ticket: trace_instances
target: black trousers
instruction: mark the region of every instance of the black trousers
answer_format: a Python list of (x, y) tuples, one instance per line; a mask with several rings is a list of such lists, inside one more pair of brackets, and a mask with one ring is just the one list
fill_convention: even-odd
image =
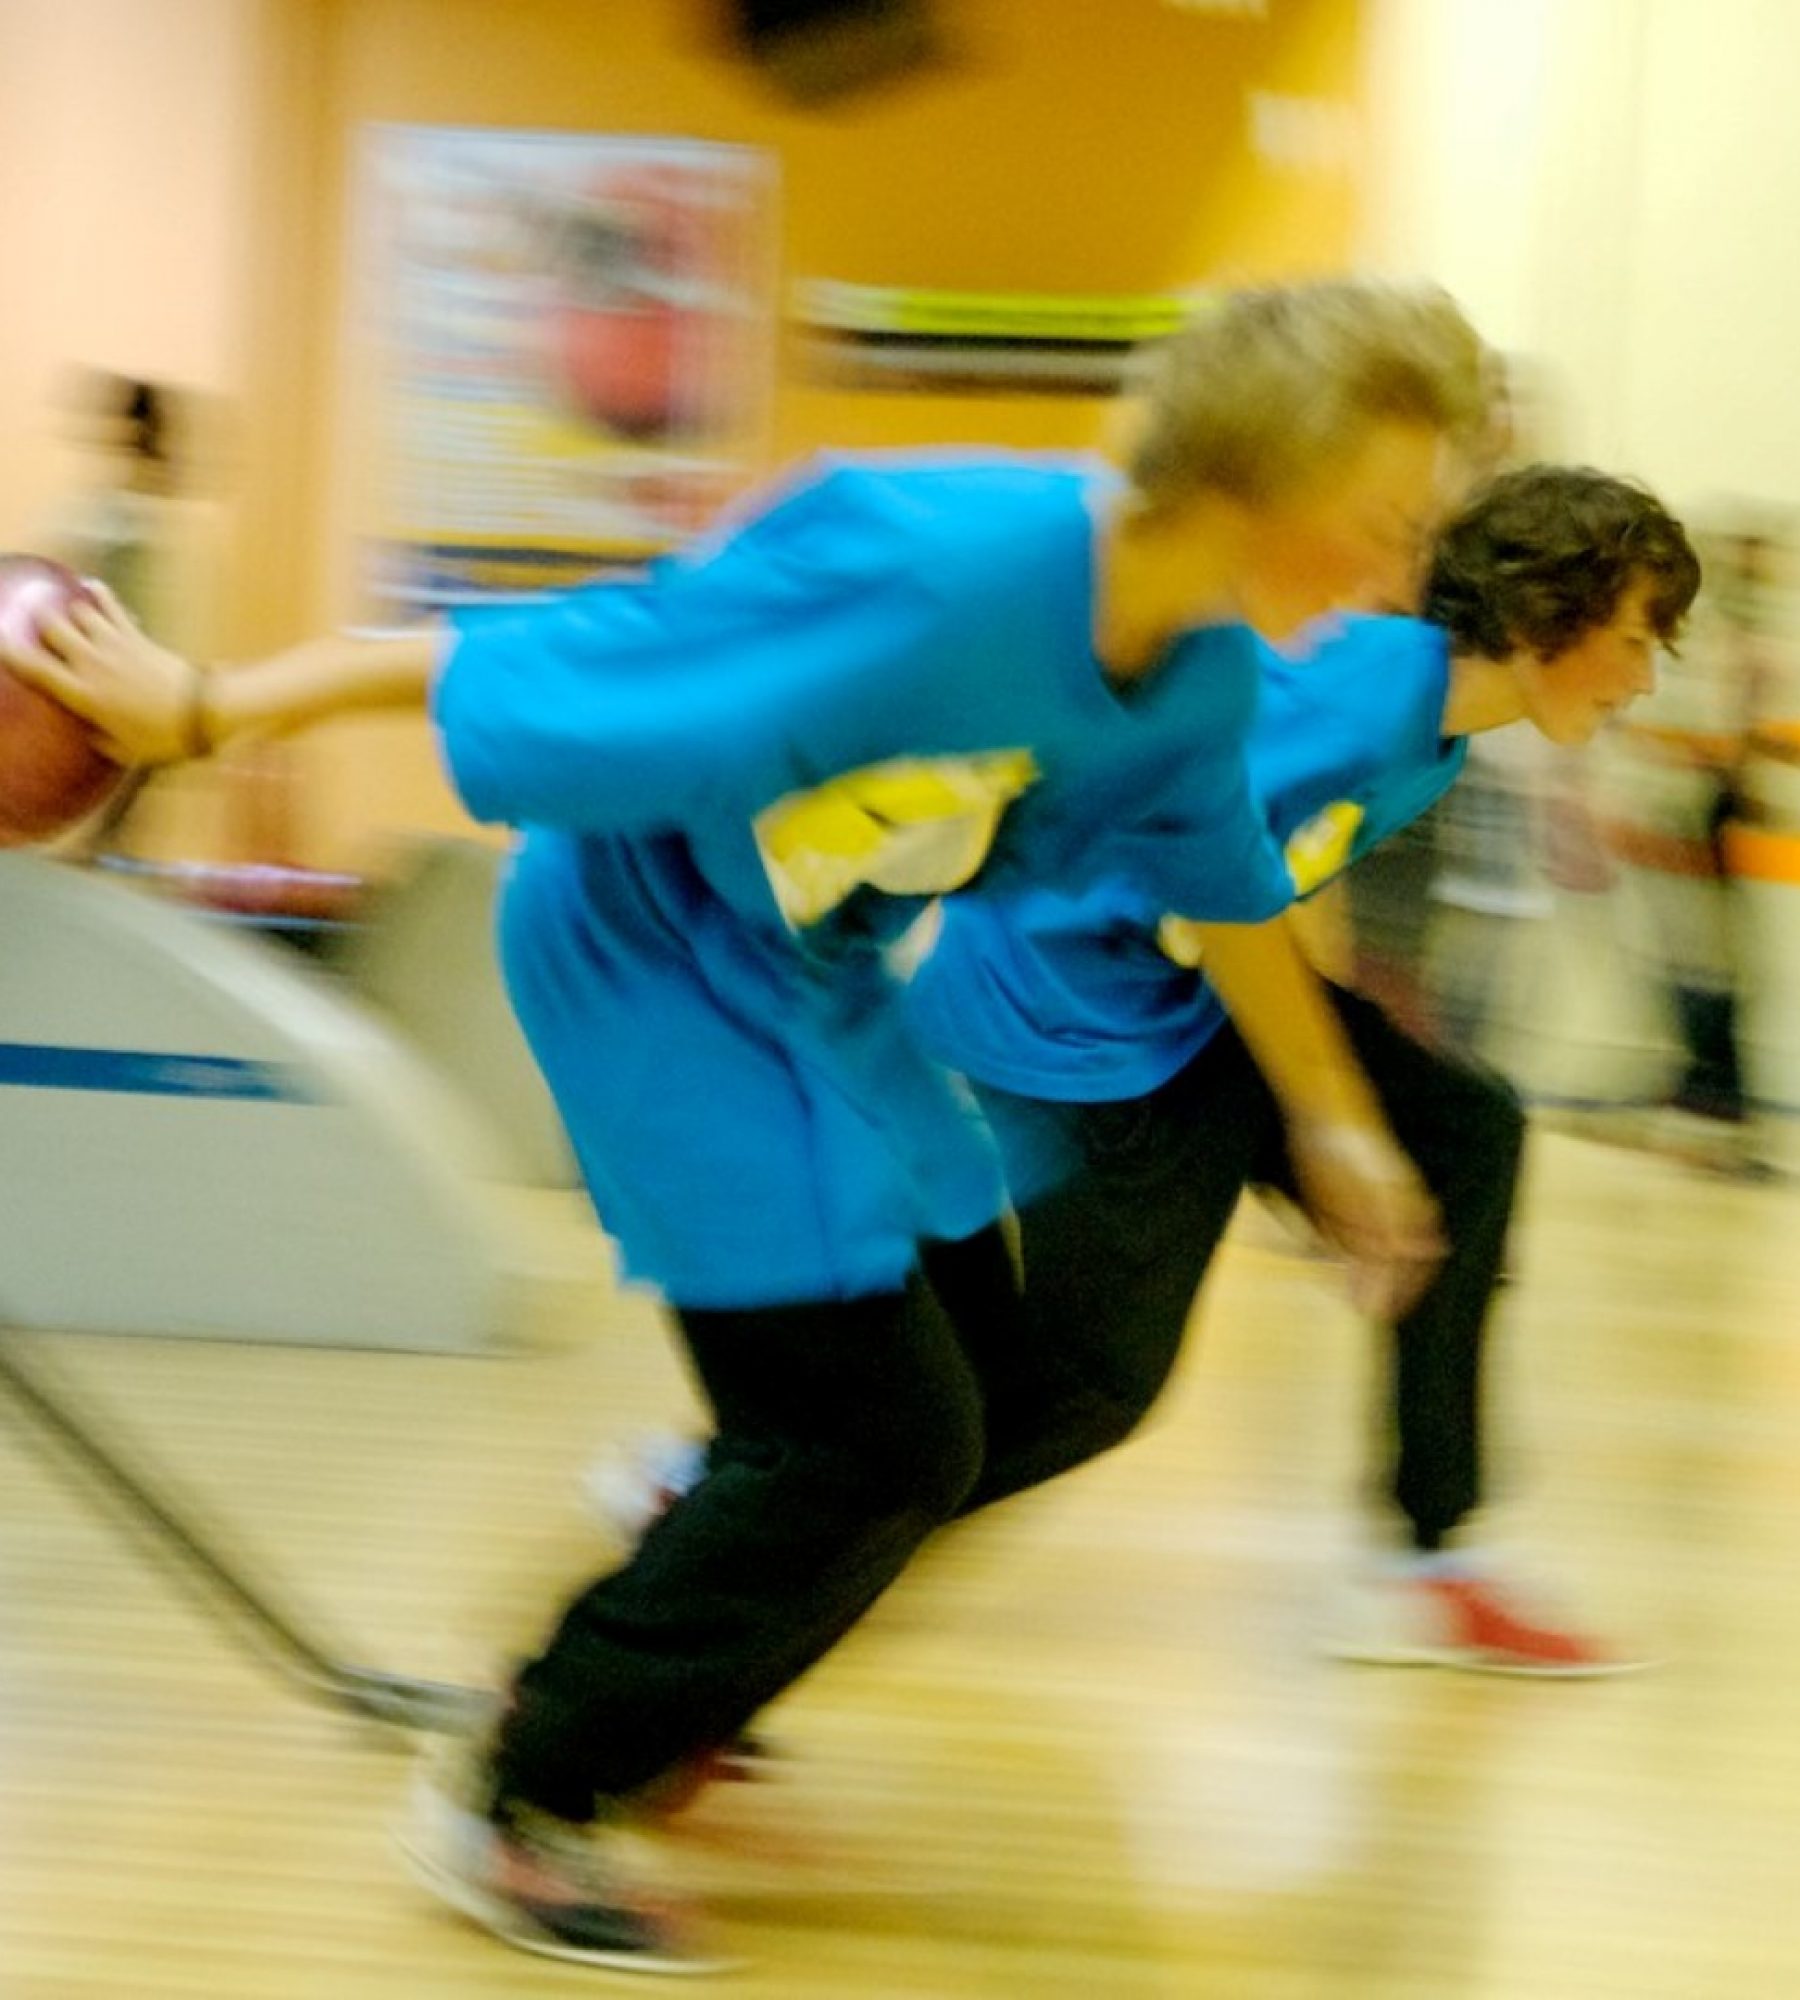
[[(982, 1102), (1010, 1160), (1051, 1175), (1054, 1191), (1020, 1210), (1025, 1299), (1021, 1354), (989, 1363), (989, 1447), (970, 1505), (1001, 1498), (1079, 1463), (1130, 1434), (1167, 1381), (1201, 1280), (1246, 1183), (1295, 1193), (1278, 1106), (1236, 1033), (1227, 1027), (1179, 1074), (1149, 1096), (1117, 1103), (1055, 1104), (982, 1090)], [(1450, 1250), (1428, 1290), (1392, 1330), (1392, 1382), (1382, 1483), (1409, 1522), (1416, 1545), (1434, 1548), (1477, 1504), (1481, 1491), (1481, 1379), (1485, 1318), (1501, 1271), (1521, 1160), (1524, 1120), (1513, 1091), (1495, 1076), (1416, 1042), (1370, 1003), (1333, 988), (1334, 1003), (1397, 1136), (1440, 1205)]]
[[(591, 1817), (596, 1798), (631, 1792), (698, 1750), (725, 1742), (819, 1658), (860, 1617), (933, 1530), (960, 1511), (980, 1471), (984, 1446), (984, 1401), (975, 1363), (923, 1275), (902, 1294), (776, 1309), (679, 1313), (680, 1330), (717, 1426), (701, 1481), (653, 1525), (625, 1566), (586, 1589), (567, 1610), (546, 1649), (519, 1677), (496, 1751), (498, 1793), (577, 1822)], [(1019, 1310), (1010, 1254), (997, 1227), (961, 1246), (942, 1246), (926, 1258), (960, 1288), (966, 1311), (1008, 1319)], [(1016, 1352), (1016, 1328), (998, 1344)]]
[[(922, 1250), (922, 1272), (902, 1295), (756, 1311), (680, 1313), (681, 1332), (717, 1426), (702, 1480), (655, 1524), (627, 1563), (573, 1600), (544, 1651), (520, 1675), (496, 1748), (500, 1795), (582, 1821), (600, 1797), (630, 1793), (697, 1750), (726, 1741), (837, 1642), (942, 1523), (1082, 1463), (1132, 1431), (1167, 1380), (1200, 1279), (1246, 1181), (1287, 1182), (1279, 1115), (1248, 1056), (1228, 1030), (1161, 1092), (1124, 1105), (1052, 1106), (995, 1098), (1002, 1139), (1070, 1148), (1072, 1174), (1021, 1214), (1024, 1300), (1000, 1230)], [(1364, 1003), (1338, 1001), (1400, 1137), (1440, 1199), (1454, 1248), (1428, 1295), (1396, 1330), (1396, 1496), (1423, 1540), (1443, 1534), (1474, 1504), (1478, 1491), (1481, 1322), (1497, 1274), (1516, 1177), (1523, 1121), (1505, 1086), (1415, 1045)]]

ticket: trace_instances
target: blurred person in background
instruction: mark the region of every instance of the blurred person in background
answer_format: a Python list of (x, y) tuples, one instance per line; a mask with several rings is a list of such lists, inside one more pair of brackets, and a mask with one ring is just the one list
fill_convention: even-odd
[(105, 583), (137, 623), (165, 644), (201, 651), (201, 637), (193, 630), (195, 578), (187, 573), (179, 506), (186, 487), (179, 434), (179, 406), (172, 391), (153, 382), (96, 370), (83, 375), (73, 398), (77, 436), (88, 456), (85, 479), (48, 519), (42, 537), (46, 552), (82, 574)]
[[(217, 450), (225, 424), (223, 410), (197, 392), (101, 369), (79, 371), (66, 406), (71, 435), (83, 458), (82, 477), (32, 538), (47, 554), (106, 585), (134, 621), (155, 640), (191, 658), (213, 658), (219, 645), (225, 531)], [(262, 744), (241, 747), (214, 788), (224, 824), (203, 831), (190, 806), (140, 796), (147, 773), (136, 773), (100, 817), (65, 844), (65, 851), (94, 853), (131, 848), (201, 845), (233, 860), (282, 861), (290, 858), (298, 815), (295, 761), (288, 745)]]
[(1664, 1002), (1680, 1053), (1680, 1070), (1660, 1103), (1621, 1133), (1705, 1166), (1755, 1178), (1764, 1174), (1742, 1041), (1748, 974), (1744, 908), (1731, 868), (1730, 829), (1758, 817), (1754, 761), (1771, 747), (1761, 734), (1787, 678), (1779, 651), (1781, 535), (1769, 524), (1741, 522), (1706, 538), (1707, 580), (1688, 637), (1662, 663), (1657, 692), (1619, 733), (1608, 833), (1622, 871), (1648, 976)]

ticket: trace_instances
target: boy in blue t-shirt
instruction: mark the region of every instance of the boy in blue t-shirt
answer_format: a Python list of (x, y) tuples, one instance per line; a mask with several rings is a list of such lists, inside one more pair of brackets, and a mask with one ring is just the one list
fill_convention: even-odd
[(969, 880), (1077, 879), (1103, 830), (1154, 894), (1254, 923), (1291, 897), (1285, 866), (1250, 798), (1242, 757), (1261, 657), (1248, 627), (1218, 623), (1191, 635), (1178, 673), (1148, 672), (1127, 691), (1096, 666), (1096, 534), (1117, 483), (1099, 465), (973, 455), (822, 459), (732, 534), (646, 581), (575, 592), (555, 606), (464, 618), (435, 687), (434, 712), (449, 773), (473, 814), (525, 828), (506, 894), (500, 938), (509, 991), (626, 1269), (686, 1311), (749, 1310), (901, 1292), (925, 1242), (962, 1241), (995, 1220), (1003, 1197), (979, 1119), (910, 1038), (883, 954), (936, 893)]
[[(974, 888), (947, 899), (938, 941), (912, 984), (915, 1018), (928, 1048), (971, 1079), (1001, 1145), (1020, 1219), (1026, 1314), (1024, 1336), (1005, 1374), (990, 1369), (989, 1454), (973, 1505), (1038, 1482), (1123, 1439), (1163, 1387), (1206, 1268), (1246, 1183), (1294, 1190), (1280, 1111), (1208, 984), (1194, 929), (1092, 855), (1095, 877), (1075, 887)], [(1304, 659), (1270, 658), (1249, 763), (1301, 895), (1309, 894), (1428, 807), (1456, 777), (1468, 734), (1525, 718), (1557, 744), (1586, 743), (1608, 716), (1653, 686), (1653, 651), (1676, 634), (1698, 585), (1698, 564), (1679, 525), (1645, 491), (1596, 473), (1537, 466), (1495, 480), (1440, 536), (1424, 594), (1426, 622), (1351, 618)], [(1421, 1297), (1394, 1322), (1392, 1496), (1409, 1529), (1414, 1556), (1364, 1600), (1369, 1622), (1339, 1648), (1355, 1655), (1554, 1673), (1597, 1672), (1612, 1664), (1586, 1641), (1523, 1618), (1481, 1571), (1446, 1547), (1480, 1499), (1480, 1377), (1483, 1331), (1512, 1213), (1524, 1123), (1514, 1095), (1499, 1079), (1421, 1044), (1360, 998), (1337, 991), (1335, 1005), (1391, 1124), (1439, 1203), (1450, 1251)]]
[[(1286, 905), (1293, 889), (1242, 769), (1261, 656), (1249, 627), (1277, 636), (1360, 592), (1401, 588), (1432, 510), (1442, 449), (1485, 412), (1480, 343), (1440, 296), (1344, 282), (1241, 295), (1218, 304), (1171, 343), (1124, 473), (1004, 453), (827, 459), (646, 579), (460, 618), (449, 635), (319, 644), (207, 681), (85, 613), (19, 664), (142, 757), (172, 756), (356, 707), (431, 701), (447, 769), (474, 814), (522, 830), (500, 926), (513, 1000), (627, 1270), (662, 1289), (718, 1425), (705, 1474), (620, 1570), (581, 1594), (517, 1681), (465, 1798), (434, 1793), (418, 1856), (433, 1885), (515, 1945), (588, 1962), (642, 1966), (684, 1960), (687, 1947), (621, 1874), (602, 1894), (568, 1856), (642, 1788), (729, 1739), (853, 1625), (935, 1527), (965, 1504), (987, 1456), (985, 1373), (1018, 1344), (997, 1162), (963, 1095), (917, 1048), (884, 950), (930, 897), (974, 880), (1088, 882), (1094, 856), (1192, 917), (1248, 927)], [(1429, 1208), (1279, 927), (1256, 927), (1251, 998), (1298, 1102), (1314, 1199), (1393, 1268), (1425, 1262)]]

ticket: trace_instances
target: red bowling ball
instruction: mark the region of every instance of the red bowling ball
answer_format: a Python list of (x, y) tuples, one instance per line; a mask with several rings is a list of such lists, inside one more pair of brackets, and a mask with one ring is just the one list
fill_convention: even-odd
[[(96, 809), (121, 779), (121, 768), (101, 752), (88, 725), (52, 699), (21, 682), (0, 663), (0, 846), (15, 846), (46, 840), (74, 825)], [(96, 602), (92, 591), (72, 572), (55, 562), (29, 555), (0, 555), (0, 647), (31, 645), (48, 619), (64, 615), (78, 602)]]

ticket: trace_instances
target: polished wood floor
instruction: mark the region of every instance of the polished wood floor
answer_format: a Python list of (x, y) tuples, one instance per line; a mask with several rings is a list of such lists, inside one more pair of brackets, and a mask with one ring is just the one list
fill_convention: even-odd
[[(1783, 2000), (1800, 1976), (1800, 1193), (1700, 1178), (1657, 1160), (1552, 1137), (1539, 1141), (1521, 1269), (1498, 1330), (1496, 1543), (1584, 1619), (1659, 1656), (1657, 1672), (1565, 1686), (1335, 1665), (1313, 1650), (1333, 1589), (1368, 1538), (1357, 1497), (1374, 1356), (1319, 1268), (1249, 1228), (1226, 1255), (1182, 1375), (1153, 1431), (1108, 1461), (947, 1540), (772, 1721), (789, 1754), (776, 1781), (719, 1794), (680, 1856), (745, 1966), (717, 1986), (746, 2000), (927, 1996), (1064, 2000)], [(513, 1955), (424, 1902), (392, 1859), (387, 1831), (407, 1776), (402, 1744), (297, 1696), (233, 1645), (26, 1445), (0, 1398), (0, 1995), (6, 2000), (339, 2000), (547, 1995), (622, 1982)], [(650, 1311), (589, 1276), (572, 1267), (538, 1353), (477, 1361), (85, 1339), (30, 1343), (92, 1406), (113, 1412), (366, 1662), (435, 1674), (480, 1674), (535, 1627), (556, 1587), (608, 1553), (581, 1511), (576, 1474), (595, 1445), (682, 1417), (686, 1391)]]

